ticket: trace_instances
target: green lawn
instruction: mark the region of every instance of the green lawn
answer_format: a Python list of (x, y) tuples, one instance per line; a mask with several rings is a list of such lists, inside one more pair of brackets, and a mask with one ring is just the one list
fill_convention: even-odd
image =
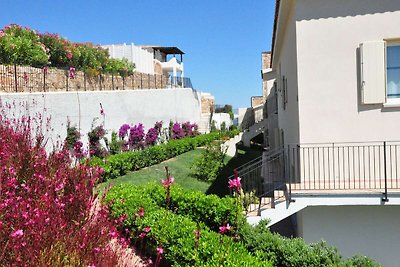
[(128, 184), (145, 184), (151, 181), (161, 182), (161, 179), (165, 179), (165, 166), (168, 166), (171, 176), (175, 178), (176, 183), (183, 187), (183, 188), (195, 190), (210, 194), (216, 194), (222, 196), (229, 193), (227, 178), (233, 174), (233, 169), (261, 155), (261, 150), (256, 148), (245, 148), (243, 147), (238, 150), (238, 156), (233, 158), (226, 156), (225, 161), (226, 165), (213, 183), (201, 182), (191, 175), (191, 167), (196, 157), (200, 156), (203, 149), (198, 148), (156, 165), (145, 168), (138, 171), (132, 172), (113, 180), (100, 184), (97, 189), (102, 192), (108, 185)]
[(145, 168), (138, 171), (132, 172), (118, 178), (105, 183), (99, 185), (99, 190), (109, 185), (115, 185), (124, 183), (137, 184), (145, 184), (151, 181), (161, 182), (161, 179), (166, 179), (165, 172), (165, 166), (168, 166), (171, 176), (175, 178), (176, 183), (184, 188), (197, 190), (202, 192), (206, 192), (210, 185), (210, 183), (203, 182), (198, 180), (190, 175), (191, 171), (191, 167), (195, 158), (201, 154), (202, 149), (198, 148), (156, 165)]

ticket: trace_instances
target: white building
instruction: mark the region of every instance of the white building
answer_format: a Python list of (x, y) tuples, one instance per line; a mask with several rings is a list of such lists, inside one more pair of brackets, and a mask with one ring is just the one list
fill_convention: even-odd
[[(400, 209), (400, 81), (400, 1), (388, 0), (277, 0), (273, 36), (270, 68), (264, 70), (267, 128), (264, 132), (269, 150), (263, 158), (262, 183), (246, 189), (256, 189), (262, 200), (257, 216), (250, 216), (248, 220), (255, 223), (262, 218), (270, 218), (273, 225), (291, 216), (291, 223), (296, 234), (310, 243), (324, 238), (329, 244), (336, 246), (345, 257), (360, 253), (370, 256), (386, 266), (399, 266), (400, 233), (398, 229)], [(249, 180), (260, 177), (243, 177)]]
[[(183, 58), (184, 52), (176, 47), (148, 46), (139, 46), (132, 44), (129, 45), (125, 44), (120, 44), (102, 45), (101, 47), (109, 50), (110, 57), (120, 59), (126, 58), (130, 62), (135, 64), (135, 70), (143, 73), (164, 75), (168, 77), (177, 77), (180, 79), (184, 78), (184, 73)], [(179, 55), (179, 59), (175, 58)]]

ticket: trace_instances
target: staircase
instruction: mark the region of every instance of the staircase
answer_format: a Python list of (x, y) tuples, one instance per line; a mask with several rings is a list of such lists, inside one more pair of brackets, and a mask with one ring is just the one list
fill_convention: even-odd
[(252, 139), (261, 133), (263, 133), (267, 126), (267, 121), (268, 120), (264, 119), (258, 122), (257, 122), (251, 126), (246, 130), (243, 133), (242, 139), (243, 143), (246, 147), (250, 147), (251, 139)]

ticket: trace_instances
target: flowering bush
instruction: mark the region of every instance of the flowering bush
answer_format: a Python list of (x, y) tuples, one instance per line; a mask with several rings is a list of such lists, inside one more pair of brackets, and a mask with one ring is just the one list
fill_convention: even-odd
[(114, 59), (110, 58), (107, 50), (93, 45), (89, 43), (81, 44), (71, 42), (57, 34), (47, 33), (42, 34), (28, 28), (19, 26), (14, 23), (0, 31), (0, 64), (12, 64), (29, 65), (41, 67), (49, 65), (55, 67), (68, 69), (68, 75), (72, 80), (75, 76), (75, 69), (84, 71), (87, 75), (96, 76), (103, 72), (113, 74), (118, 74), (124, 77), (133, 74), (134, 69), (134, 65), (126, 60)]
[(184, 137), (185, 137), (185, 133), (182, 128), (180, 124), (177, 122), (173, 124), (172, 129), (172, 134), (171, 138), (174, 139), (180, 139)]
[(139, 123), (138, 125), (134, 125), (134, 126), (130, 128), (128, 143), (131, 150), (136, 149), (140, 149), (144, 147), (143, 140), (145, 133), (144, 135), (144, 131), (143, 124)]
[(150, 128), (147, 133), (145, 138), (145, 142), (147, 146), (151, 145), (155, 145), (157, 141), (159, 135), (159, 131), (155, 128)]
[(92, 194), (94, 185), (99, 178), (102, 171), (100, 168), (91, 168), (85, 165), (73, 165), (68, 150), (55, 151), (49, 155), (46, 154), (40, 129), (36, 132), (35, 118), (25, 117), (18, 119), (8, 119), (1, 113), (0, 118), (0, 244), (0, 266), (112, 266), (117, 264), (118, 257), (114, 252), (110, 242), (115, 228), (108, 220), (108, 211), (96, 204), (95, 198)]
[(19, 26), (19, 25), (12, 24), (6, 27), (2, 30), (0, 30), (0, 63), (39, 66), (47, 65), (46, 64), (48, 61), (48, 56), (46, 48), (40, 41), (40, 40), (36, 33), (32, 30), (28, 28)]

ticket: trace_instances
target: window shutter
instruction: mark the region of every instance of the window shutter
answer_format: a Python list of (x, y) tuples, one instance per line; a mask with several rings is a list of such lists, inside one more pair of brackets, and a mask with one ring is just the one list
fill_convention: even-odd
[(386, 81), (385, 76), (385, 41), (374, 41), (372, 42), (365, 42), (360, 45), (361, 72), (361, 95), (363, 104), (379, 104), (385, 102), (385, 85)]

